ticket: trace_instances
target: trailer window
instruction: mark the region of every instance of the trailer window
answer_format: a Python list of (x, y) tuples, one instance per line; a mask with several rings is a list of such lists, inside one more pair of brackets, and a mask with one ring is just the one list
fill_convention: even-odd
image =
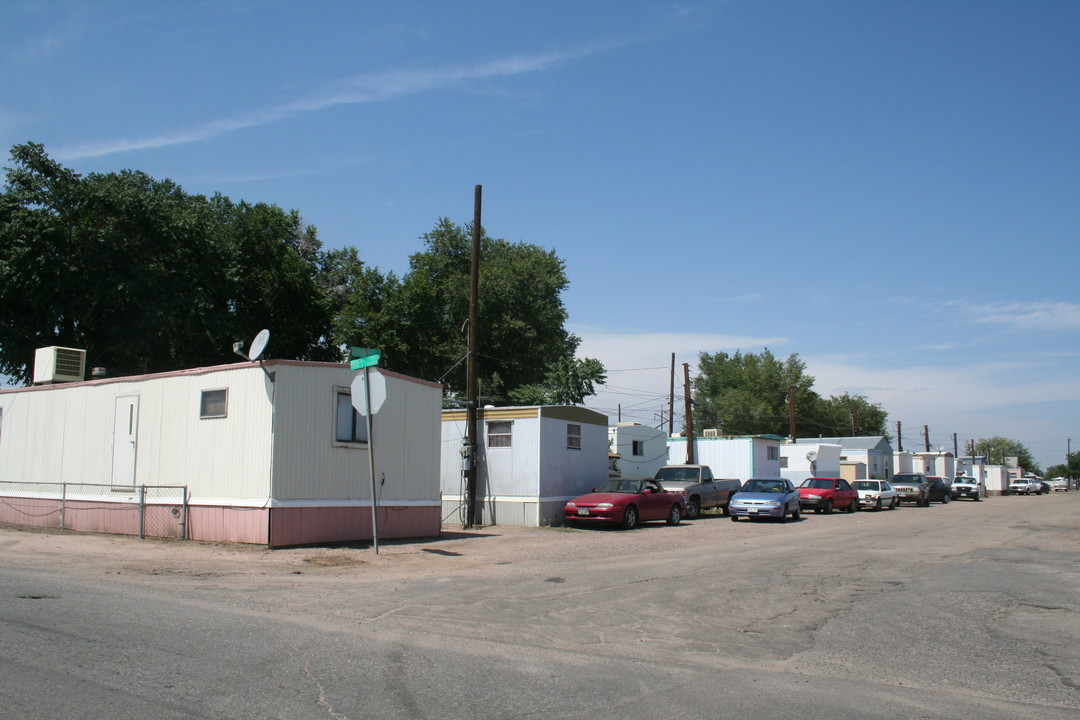
[(581, 449), (581, 424), (567, 424), (567, 449)]
[(338, 389), (336, 393), (335, 440), (340, 443), (360, 444), (367, 442), (367, 424), (365, 418), (358, 413), (353, 406), (350, 390)]
[(222, 418), (227, 416), (227, 404), (228, 396), (227, 389), (202, 390), (200, 404), (200, 418), (204, 419), (211, 418)]
[(508, 421), (495, 421), (487, 423), (487, 445), (490, 448), (503, 447), (511, 447), (512, 433), (512, 422)]

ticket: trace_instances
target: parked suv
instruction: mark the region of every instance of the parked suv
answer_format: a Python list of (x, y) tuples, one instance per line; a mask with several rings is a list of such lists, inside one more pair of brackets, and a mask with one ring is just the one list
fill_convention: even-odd
[(928, 507), (930, 503), (929, 495), (930, 486), (923, 474), (919, 473), (896, 473), (890, 481), (890, 485), (895, 489), (900, 502), (912, 502), (919, 506)]
[(940, 502), (944, 505), (951, 501), (951, 489), (950, 485), (944, 478), (936, 476), (926, 476), (926, 480), (929, 486), (928, 493), (928, 500), (932, 502)]

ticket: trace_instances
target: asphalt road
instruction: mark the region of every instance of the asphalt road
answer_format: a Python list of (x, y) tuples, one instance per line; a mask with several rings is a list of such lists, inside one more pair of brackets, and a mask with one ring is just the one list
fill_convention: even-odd
[(798, 523), (739, 522), (708, 514), (678, 527), (651, 524), (634, 531), (487, 528), (477, 533), (448, 533), (435, 542), (385, 544), (377, 557), (367, 547), (282, 550), (0, 530), (0, 718), (596, 718), (719, 718), (763, 715), (774, 718), (1078, 718), (1080, 709), (1080, 492), (1041, 497), (1012, 497), (882, 512), (805, 516)]

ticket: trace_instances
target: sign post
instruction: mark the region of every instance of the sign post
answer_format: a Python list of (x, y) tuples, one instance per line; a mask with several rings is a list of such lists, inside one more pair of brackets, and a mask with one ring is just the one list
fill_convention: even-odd
[(363, 373), (356, 376), (351, 386), (351, 401), (355, 410), (365, 417), (369, 455), (370, 488), (371, 492), (373, 544), (375, 555), (379, 552), (378, 546), (377, 487), (375, 477), (374, 442), (373, 433), (373, 414), (380, 409), (386, 397), (385, 377), (376, 369), (372, 374), (371, 368), (377, 366), (381, 356), (381, 350), (353, 347), (351, 353), (354, 359), (350, 362), (350, 368), (354, 370), (363, 369)]

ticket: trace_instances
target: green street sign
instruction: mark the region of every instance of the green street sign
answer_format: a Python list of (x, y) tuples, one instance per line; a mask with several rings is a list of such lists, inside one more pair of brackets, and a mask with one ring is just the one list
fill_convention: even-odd
[(381, 350), (368, 348), (356, 347), (351, 347), (351, 354), (354, 359), (350, 363), (350, 368), (356, 370), (368, 367), (377, 366), (381, 357)]

